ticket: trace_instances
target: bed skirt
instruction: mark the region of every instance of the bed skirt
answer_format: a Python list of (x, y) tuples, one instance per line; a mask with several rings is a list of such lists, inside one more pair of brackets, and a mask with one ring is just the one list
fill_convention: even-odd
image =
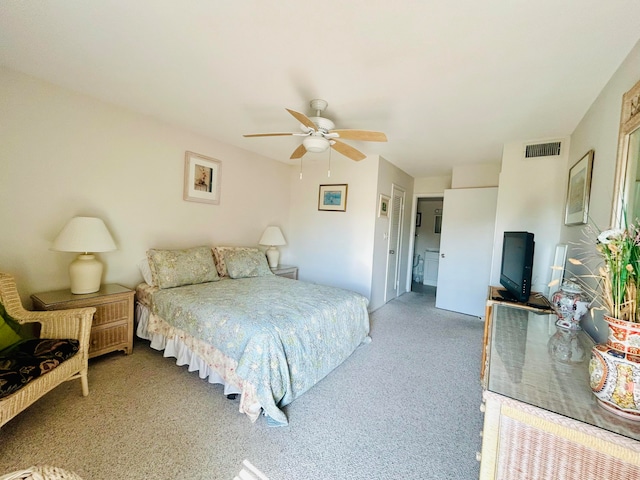
[(212, 384), (223, 384), (225, 395), (237, 394), (241, 395), (239, 411), (246, 414), (254, 423), (259, 417), (262, 409), (257, 399), (254, 388), (240, 379), (235, 373), (235, 362), (211, 346), (204, 343), (187, 334), (172, 327), (158, 317), (152, 314), (147, 306), (136, 301), (136, 310), (135, 315), (137, 322), (136, 335), (140, 338), (150, 341), (151, 348), (163, 352), (163, 356), (175, 358), (178, 366), (187, 366), (189, 372), (197, 372), (200, 378)]

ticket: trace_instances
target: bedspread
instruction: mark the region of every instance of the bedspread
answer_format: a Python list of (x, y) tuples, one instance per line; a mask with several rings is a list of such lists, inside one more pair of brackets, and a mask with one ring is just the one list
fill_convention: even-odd
[(152, 311), (170, 325), (212, 345), (237, 362), (237, 375), (252, 385), (270, 424), (287, 425), (287, 418), (280, 408), (290, 403), (314, 385), (345, 360), (369, 335), (368, 301), (364, 296), (343, 289), (287, 279), (273, 275), (261, 277), (227, 280), (160, 290), (153, 293)]

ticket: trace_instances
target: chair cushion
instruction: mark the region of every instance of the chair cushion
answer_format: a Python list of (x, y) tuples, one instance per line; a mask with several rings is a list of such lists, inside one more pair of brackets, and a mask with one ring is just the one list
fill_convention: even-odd
[(77, 353), (79, 349), (79, 341), (74, 339), (32, 339), (20, 341), (12, 347), (0, 352), (0, 399), (17, 391), (33, 380), (50, 371)]
[(0, 352), (22, 340), (22, 337), (17, 333), (18, 325), (6, 312), (3, 305), (0, 303)]

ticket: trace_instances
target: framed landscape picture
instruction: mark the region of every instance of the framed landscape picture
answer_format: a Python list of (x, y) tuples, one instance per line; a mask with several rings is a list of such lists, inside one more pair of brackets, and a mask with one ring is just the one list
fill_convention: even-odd
[(573, 165), (569, 171), (565, 218), (565, 226), (586, 224), (588, 220), (589, 199), (594, 155), (594, 151), (590, 149), (577, 163)]
[(215, 204), (219, 204), (220, 200), (221, 168), (221, 161), (192, 152), (187, 151), (185, 157), (184, 192), (183, 199), (189, 201)]
[(348, 186), (347, 184), (333, 184), (331, 185), (319, 185), (319, 191), (318, 210), (331, 211), (346, 211), (347, 192)]

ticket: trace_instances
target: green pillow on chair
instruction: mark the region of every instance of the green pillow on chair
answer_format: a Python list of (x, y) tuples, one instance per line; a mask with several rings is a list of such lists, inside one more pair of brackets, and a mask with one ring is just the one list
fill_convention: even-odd
[(24, 339), (15, 331), (19, 326), (6, 312), (2, 304), (0, 304), (0, 352)]

